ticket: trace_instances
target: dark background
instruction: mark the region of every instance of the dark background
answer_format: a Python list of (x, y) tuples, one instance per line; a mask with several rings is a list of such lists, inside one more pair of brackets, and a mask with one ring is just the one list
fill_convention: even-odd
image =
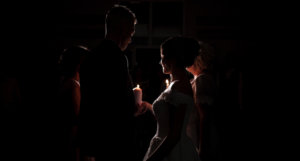
[[(24, 123), (22, 129), (17, 133), (22, 137), (16, 137), (16, 141), (12, 145), (17, 148), (9, 156), (13, 158), (28, 158), (33, 159), (54, 157), (51, 150), (55, 147), (55, 141), (51, 131), (57, 110), (55, 104), (55, 100), (58, 87), (57, 82), (57, 64), (59, 56), (64, 49), (74, 45), (83, 45), (91, 49), (101, 42), (104, 35), (104, 21), (106, 12), (119, 1), (63, 0), (61, 1), (25, 2), (10, 2), (3, 5), (5, 12), (2, 16), (2, 42), (1, 62), (13, 77), (17, 78), (23, 100), (22, 111)], [(207, 1), (185, 0), (187, 1), (176, 1), (174, 6), (168, 5), (169, 1), (152, 7), (158, 12), (153, 13), (153, 25), (164, 26), (172, 25), (180, 28), (181, 35), (196, 38), (212, 45), (215, 50), (216, 58), (214, 74), (222, 67), (226, 53), (234, 52), (238, 55), (240, 68), (250, 65), (255, 77), (253, 84), (257, 85), (256, 90), (261, 90), (257, 94), (252, 107), (247, 110), (247, 118), (245, 139), (248, 143), (243, 147), (251, 159), (262, 151), (266, 145), (264, 132), (267, 128), (263, 122), (256, 123), (263, 117), (261, 107), (265, 106), (258, 101), (262, 96), (267, 81), (262, 77), (268, 74), (268, 68), (264, 68), (265, 60), (268, 55), (266, 48), (271, 37), (269, 25), (270, 18), (267, 5), (260, 1), (215, 0)], [(150, 65), (156, 66), (160, 60), (158, 46), (168, 37), (163, 35), (152, 36), (152, 47), (147, 36), (135, 36), (127, 51), (129, 60), (131, 73), (135, 64), (141, 64), (146, 67)], [(148, 24), (150, 11), (140, 9), (134, 5), (135, 3), (124, 2), (120, 4), (132, 5), (131, 10), (136, 13), (139, 24)], [(148, 8), (147, 4), (141, 7)], [(105, 79), (104, 75), (99, 79)], [(183, 8), (179, 9), (182, 3)]]

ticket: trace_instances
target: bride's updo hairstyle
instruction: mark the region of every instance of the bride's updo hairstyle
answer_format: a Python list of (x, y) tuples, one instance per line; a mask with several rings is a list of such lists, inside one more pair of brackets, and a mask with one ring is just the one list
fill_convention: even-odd
[(200, 45), (198, 41), (192, 38), (177, 36), (179, 37), (172, 37), (166, 40), (161, 46), (162, 54), (166, 59), (170, 59), (174, 58), (176, 61), (177, 67), (181, 68), (185, 69), (184, 68), (192, 66), (194, 63), (195, 58), (199, 55), (200, 47)]
[(212, 71), (213, 67), (213, 63), (215, 56), (214, 51), (212, 46), (204, 42), (200, 42), (202, 41), (198, 42), (201, 44), (201, 48), (198, 56), (196, 57), (194, 65), (195, 65), (196, 69), (198, 69), (202, 71)]

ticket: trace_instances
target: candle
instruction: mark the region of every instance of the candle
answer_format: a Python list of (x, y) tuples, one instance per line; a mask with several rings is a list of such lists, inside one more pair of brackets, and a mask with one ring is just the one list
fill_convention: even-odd
[(166, 88), (168, 88), (169, 84), (169, 82), (167, 78), (166, 80)]
[(137, 103), (140, 104), (142, 103), (142, 89), (139, 88), (139, 85), (137, 85), (137, 87), (133, 89), (133, 92), (136, 105)]

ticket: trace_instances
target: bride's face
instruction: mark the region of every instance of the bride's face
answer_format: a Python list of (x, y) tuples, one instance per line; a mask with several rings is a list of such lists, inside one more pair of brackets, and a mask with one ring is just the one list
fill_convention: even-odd
[(164, 74), (171, 74), (171, 60), (165, 58), (163, 54), (162, 49), (160, 51), (161, 55), (160, 53), (161, 57), (161, 60), (159, 64), (162, 65), (162, 69)]

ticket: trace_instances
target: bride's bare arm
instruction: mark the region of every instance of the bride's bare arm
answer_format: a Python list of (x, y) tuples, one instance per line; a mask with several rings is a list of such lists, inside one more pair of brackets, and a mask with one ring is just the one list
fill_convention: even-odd
[[(150, 103), (146, 102), (147, 103), (146, 108), (147, 110), (151, 111), (152, 115), (152, 119), (155, 121), (157, 121), (157, 119), (154, 113), (153, 108), (153, 107)], [(145, 112), (146, 112), (146, 111), (145, 110)]]
[(166, 156), (166, 155), (170, 153), (172, 149), (176, 146), (176, 144), (180, 141), (183, 124), (186, 110), (187, 106), (186, 104), (181, 104), (177, 106), (171, 105), (170, 103), (170, 115), (169, 119), (170, 129), (169, 133), (164, 139), (160, 145), (147, 160), (148, 161), (156, 161), (163, 160)]
[(208, 137), (209, 137), (210, 125), (210, 119), (211, 115), (210, 110), (211, 107), (209, 105), (205, 104), (198, 103), (197, 106), (199, 110), (200, 118), (200, 127), (199, 145), (199, 156), (204, 159), (207, 153), (208, 146), (209, 146), (207, 141), (209, 140)]
[(71, 95), (72, 103), (72, 105), (74, 113), (76, 116), (77, 117), (79, 116), (80, 106), (81, 96), (80, 92), (80, 88), (78, 87), (73, 87), (71, 90), (72, 97)]
[[(146, 109), (152, 112), (153, 114), (153, 108), (152, 104), (151, 104), (147, 102), (145, 102), (146, 106), (145, 104)], [(143, 100), (143, 102), (144, 102), (144, 101)]]
[(79, 115), (80, 105), (80, 101), (81, 97), (80, 90), (78, 87), (73, 87), (65, 91), (64, 95), (65, 95), (66, 102), (68, 102), (68, 106), (73, 110), (68, 112), (71, 112), (73, 116), (77, 117)]

